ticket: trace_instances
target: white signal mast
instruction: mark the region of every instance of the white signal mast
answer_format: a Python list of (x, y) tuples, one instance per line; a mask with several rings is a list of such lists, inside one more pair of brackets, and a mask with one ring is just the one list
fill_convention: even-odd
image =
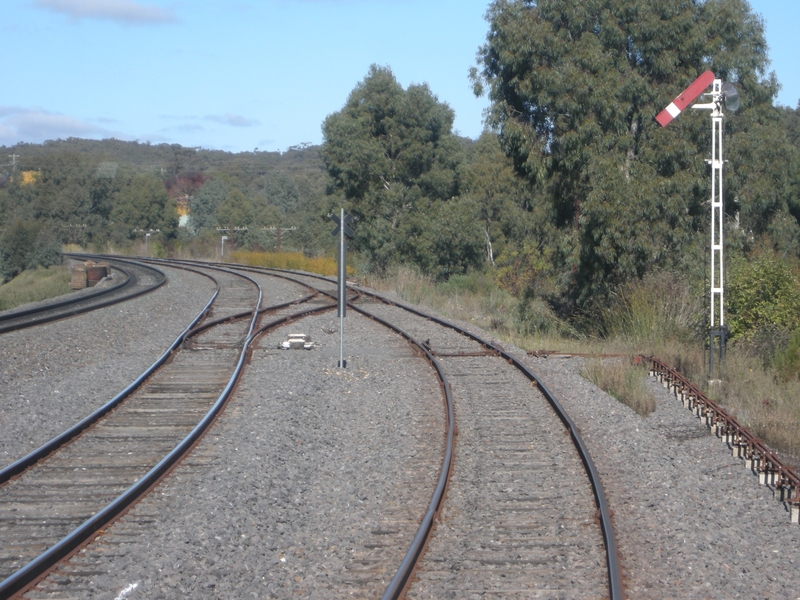
[[(712, 71), (705, 71), (665, 109), (655, 119), (664, 128), (701, 94), (710, 97), (710, 102), (703, 104), (694, 104), (691, 108), (711, 111), (712, 127), (712, 152), (711, 159), (706, 161), (711, 165), (712, 174), (711, 197), (710, 317), (709, 340), (709, 379), (714, 381), (714, 355), (717, 348), (719, 353), (718, 369), (721, 379), (721, 367), (724, 360), (727, 331), (724, 320), (724, 240), (723, 233), (724, 211), (723, 176), (723, 106), (732, 112), (737, 111), (739, 104), (739, 95), (733, 85), (716, 78)], [(702, 93), (711, 85), (711, 92)]]

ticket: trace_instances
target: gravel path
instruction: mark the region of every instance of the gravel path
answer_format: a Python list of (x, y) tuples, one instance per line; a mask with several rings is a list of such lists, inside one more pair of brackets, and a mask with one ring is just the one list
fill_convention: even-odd
[(647, 418), (641, 417), (579, 376), (584, 359), (528, 359), (529, 365), (540, 374), (578, 424), (600, 473), (613, 511), (629, 599), (699, 598), (706, 599), (761, 598), (800, 599), (800, 527), (792, 523), (782, 504), (773, 499), (769, 488), (761, 486), (739, 458), (733, 458), (728, 448), (654, 379), (648, 382), (657, 398), (657, 410)]
[(0, 462), (4, 466), (25, 455), (102, 405), (132, 381), (161, 355), (199, 312), (213, 294), (214, 284), (201, 275), (181, 270), (164, 268), (170, 281), (158, 290), (127, 302), (56, 322), (0, 336)]

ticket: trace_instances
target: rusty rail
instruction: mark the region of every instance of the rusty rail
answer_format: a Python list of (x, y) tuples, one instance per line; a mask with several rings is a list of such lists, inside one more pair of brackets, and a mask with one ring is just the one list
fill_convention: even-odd
[(732, 415), (708, 397), (683, 375), (657, 358), (647, 357), (650, 363), (650, 374), (655, 377), (678, 398), (720, 438), (730, 447), (733, 456), (744, 459), (745, 467), (752, 470), (759, 477), (759, 483), (773, 488), (775, 496), (788, 505), (792, 523), (800, 523), (800, 476), (790, 467), (780, 460), (779, 456), (751, 432)]

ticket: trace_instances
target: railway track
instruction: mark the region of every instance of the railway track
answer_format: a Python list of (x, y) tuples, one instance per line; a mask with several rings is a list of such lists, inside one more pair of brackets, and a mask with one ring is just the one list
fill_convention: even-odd
[[(217, 326), (192, 337), (186, 351), (177, 353), (167, 367), (156, 372), (104, 417), (93, 415), (93, 424), (80, 423), (80, 430), (61, 437), (58, 442), (4, 469), (0, 477), (5, 483), (0, 490), (0, 576), (0, 598), (18, 591), (58, 560), (69, 554), (90, 535), (105, 525), (160, 477), (199, 436), (227, 397), (243, 365), (245, 344), (254, 325), (261, 298), (260, 288), (239, 274), (218, 272), (216, 278), (227, 279), (220, 295), (214, 298), (213, 312), (215, 316), (230, 319), (248, 308), (252, 317), (245, 325), (235, 322)], [(178, 341), (186, 342), (188, 329)]]
[[(120, 274), (120, 280), (113, 285), (74, 295), (41, 304), (33, 308), (7, 311), (0, 315), (0, 334), (40, 325), (67, 318), (129, 300), (157, 289), (166, 283), (166, 275), (157, 268), (134, 261), (112, 258), (109, 262), (113, 270)], [(72, 257), (77, 255), (64, 255)]]
[[(621, 597), (611, 523), (596, 520), (597, 505), (602, 503), (602, 488), (592, 487), (586, 469), (591, 470), (591, 459), (578, 453), (569, 436), (580, 438), (547, 389), (519, 364), (487, 342), (397, 306), (390, 306), (373, 296), (361, 295), (353, 298), (352, 309), (389, 326), (415, 344), (417, 355), (425, 356), (438, 372), (449, 405), (443, 418), (450, 431), (447, 444), (439, 450), (445, 456), (437, 479), (414, 480), (416, 467), (407, 472), (417, 495), (432, 495), (427, 510), (409, 511), (409, 499), (397, 498), (374, 527), (355, 543), (362, 549), (337, 581), (348, 590), (384, 590), (384, 597), (398, 597), (405, 591), (408, 597), (463, 597), (486, 592), (512, 595), (557, 594), (561, 597)], [(189, 413), (201, 411), (187, 395), (185, 384), (208, 384), (204, 391), (208, 403), (222, 382), (209, 376), (209, 355), (229, 365), (233, 362), (232, 350), (253, 341), (253, 349), (274, 347), (276, 333), (269, 332), (282, 322), (303, 318), (296, 306), (283, 307), (281, 315), (272, 316), (263, 338), (242, 333), (242, 326), (223, 320), (241, 318), (246, 313), (235, 294), (215, 307), (213, 319), (219, 325), (196, 333), (164, 371), (151, 379), (142, 398), (145, 404), (112, 425), (100, 424), (93, 429), (107, 432), (117, 426), (125, 438), (129, 429), (151, 429), (136, 411), (154, 409), (164, 419), (164, 400), (178, 394)], [(279, 276), (335, 295), (335, 282), (311, 276), (270, 271), (269, 276)], [(179, 367), (184, 355), (203, 358), (170, 380), (166, 372)], [(317, 305), (305, 311), (310, 314), (331, 309), (330, 301), (307, 295)], [(81, 472), (83, 467), (55, 465), (52, 473)], [(52, 486), (45, 477), (28, 489), (47, 489)], [(103, 450), (93, 460), (97, 467), (109, 462)], [(92, 455), (71, 443), (72, 455)], [(452, 446), (456, 423), (460, 431), (456, 444)], [(451, 471), (449, 464), (451, 453), (456, 457)], [(27, 472), (12, 483), (28, 478)], [(448, 478), (446, 503), (442, 504)], [(174, 423), (164, 429), (179, 429)]]
[[(403, 591), (408, 598), (472, 597), (489, 593), (515, 595), (555, 595), (578, 598), (605, 597), (622, 598), (622, 588), (614, 536), (599, 479), (574, 425), (546, 387), (531, 373), (498, 347), (460, 328), (368, 293), (351, 305), (361, 313), (403, 330), (412, 339), (420, 340), (443, 376), (445, 385), (452, 388), (452, 399), (458, 419), (459, 436), (445, 505), (430, 507), (438, 515), (435, 532), (425, 522), (420, 529), (429, 529), (417, 547), (412, 549), (383, 598), (398, 597)], [(582, 452), (576, 452), (569, 435)]]

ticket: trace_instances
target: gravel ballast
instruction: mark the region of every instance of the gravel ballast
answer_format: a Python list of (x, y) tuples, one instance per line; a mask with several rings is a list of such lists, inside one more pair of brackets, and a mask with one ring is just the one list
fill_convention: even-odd
[[(444, 411), (439, 383), (428, 363), (415, 355), (405, 341), (371, 321), (349, 313), (345, 324), (348, 369), (335, 369), (339, 349), (338, 320), (333, 312), (296, 322), (262, 339), (230, 404), (192, 455), (135, 508), (28, 597), (114, 598), (127, 588), (126, 598), (302, 598), (380, 597), (402, 559), (432, 495), (441, 462), (444, 434)], [(308, 333), (322, 345), (314, 350), (277, 350), (276, 345), (296, 330)], [(58, 595), (48, 595), (41, 590), (62, 588)], [(109, 574), (81, 577), (85, 572)], [(347, 341), (358, 339), (358, 350)]]
[(155, 291), (129, 301), (59, 321), (0, 336), (0, 463), (5, 466), (35, 449), (103, 404), (124, 388), (157, 359), (197, 315), (213, 294), (215, 285), (207, 277), (177, 269), (163, 268), (169, 279), (168, 283)]
[(733, 458), (727, 445), (713, 435), (683, 404), (653, 379), (647, 383), (657, 399), (657, 410), (644, 419), (579, 376), (584, 359), (528, 358), (528, 364), (541, 375), (579, 426), (602, 478), (614, 515), (628, 598), (666, 599), (673, 598), (729, 599), (734, 598), (777, 598), (792, 599), (800, 597), (800, 526), (792, 524), (784, 507), (738, 458)]
[[(345, 323), (348, 370), (334, 369), (338, 353), (338, 319), (329, 314), (286, 327), (262, 341), (230, 406), (188, 458), (143, 501), (38, 589), (62, 590), (56, 593), (32, 592), (31, 598), (288, 598), (376, 597), (390, 573), (377, 568), (389, 553), (398, 553), (402, 536), (395, 525), (409, 518), (401, 503), (426, 505), (439, 467), (424, 460), (430, 454), (440, 455), (443, 413), (439, 391), (428, 366), (381, 328), (349, 312)], [(628, 598), (800, 598), (800, 526), (791, 523), (783, 505), (696, 418), (654, 380), (649, 383), (659, 402), (655, 414), (642, 418), (579, 376), (584, 359), (524, 358), (544, 380), (576, 422), (600, 472), (615, 521)], [(277, 351), (273, 347), (293, 331), (308, 331), (322, 346), (312, 351)], [(418, 462), (413, 473), (398, 467), (407, 447)], [(364, 350), (356, 350), (347, 340), (364, 340)], [(386, 538), (386, 545), (372, 544), (377, 532)], [(415, 490), (423, 500), (405, 495)], [(520, 357), (523, 352), (502, 344)]]

